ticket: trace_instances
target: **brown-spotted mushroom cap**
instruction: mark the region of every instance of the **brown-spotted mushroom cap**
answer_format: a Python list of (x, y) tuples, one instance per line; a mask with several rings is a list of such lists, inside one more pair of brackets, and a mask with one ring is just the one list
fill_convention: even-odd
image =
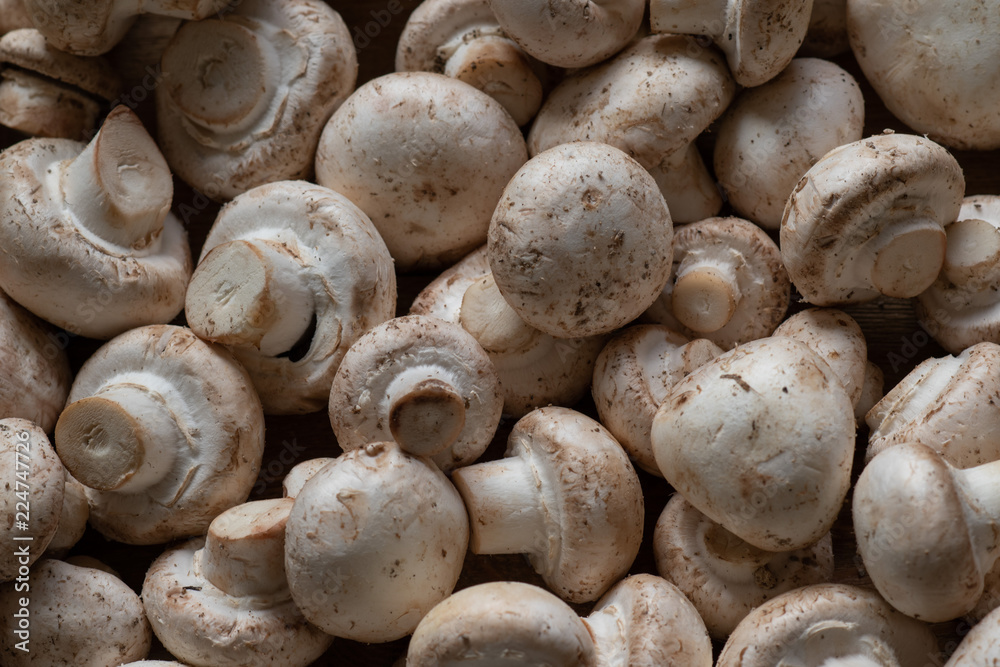
[(654, 458), (650, 435), (653, 418), (675, 384), (682, 378), (723, 352), (716, 344), (704, 339), (690, 340), (663, 325), (638, 325), (624, 330), (609, 341), (598, 356), (592, 378), (592, 394), (601, 423), (608, 429), (638, 466), (654, 475), (662, 476)]
[(958, 217), (965, 186), (962, 169), (946, 149), (923, 137), (905, 134), (883, 134), (847, 144), (828, 152), (802, 177), (787, 201), (779, 235), (782, 258), (793, 284), (809, 304), (824, 306), (870, 301), (882, 294), (906, 299), (922, 293), (937, 277), (944, 262), (946, 239), (944, 227)]
[[(0, 661), (7, 667), (25, 667), (31, 665), (97, 665), (110, 667), (146, 658), (151, 649), (152, 635), (140, 597), (119, 578), (97, 569), (72, 565), (58, 560), (46, 559), (36, 564), (27, 580), (28, 590), (19, 591), (13, 582), (0, 589), (0, 615), (7, 620), (7, 629), (0, 637)], [(11, 623), (23, 606), (21, 601), (26, 595), (29, 599), (29, 622), (24, 635), (20, 636)], [(20, 641), (26, 641), (27, 652), (17, 647)]]
[(955, 468), (930, 447), (912, 441), (892, 447), (873, 458), (862, 472), (853, 492), (852, 514), (858, 549), (867, 572), (881, 595), (898, 610), (910, 616), (931, 622), (951, 620), (972, 611), (983, 592), (985, 577), (1000, 555), (1000, 536), (995, 528), (1000, 519), (1000, 497), (997, 492), (996, 478), (1000, 471), (1000, 460), (963, 470)]
[(652, 428), (652, 443), (657, 464), (667, 481), (701, 512), (753, 546), (766, 551), (791, 551), (812, 545), (829, 532), (848, 492), (855, 441), (855, 426), (852, 405), (840, 381), (827, 363), (801, 342), (781, 337), (753, 341), (715, 358), (680, 381), (655, 416)]
[(671, 497), (656, 523), (653, 539), (657, 570), (663, 577), (677, 586), (696, 608), (713, 638), (723, 641), (750, 611), (770, 599), (795, 588), (830, 581), (834, 574), (834, 560), (832, 538), (828, 532), (815, 544), (791, 552), (769, 552), (756, 548), (709, 519), (678, 494)]
[(334, 374), (348, 348), (368, 329), (394, 316), (397, 284), (390, 254), (368, 217), (344, 196), (317, 185), (299, 181), (265, 184), (240, 195), (221, 210), (209, 233), (187, 291), (185, 314), (189, 325), (200, 337), (226, 345), (250, 374), (267, 414), (290, 414), (318, 411), (327, 405)]
[(261, 406), (246, 372), (223, 348), (203, 341), (184, 328), (164, 324), (134, 329), (105, 344), (87, 360), (76, 377), (66, 406), (55, 428), (55, 445), (66, 468), (88, 489), (91, 525), (109, 538), (132, 544), (157, 544), (181, 537), (203, 534), (217, 514), (246, 500), (256, 479), (264, 448), (264, 421)]
[(869, 461), (880, 452), (901, 443), (919, 442), (934, 448), (950, 463), (960, 468), (967, 468), (1000, 459), (1000, 440), (996, 437), (1000, 424), (1000, 376), (996, 373), (1000, 359), (1000, 345), (986, 342), (970, 347), (958, 355), (927, 359), (920, 363), (883, 397), (866, 415), (866, 423), (871, 428), (866, 456)]
[(0, 537), (6, 545), (0, 553), (0, 582), (10, 581), (18, 577), (25, 582), (30, 565), (39, 558), (57, 531), (64, 498), (65, 472), (63, 465), (43, 431), (31, 421), (18, 418), (0, 419), (0, 467), (4, 472), (5, 478), (0, 489)]
[(153, 632), (171, 654), (193, 665), (244, 667), (283, 665), (287, 667), (305, 667), (321, 656), (334, 639), (308, 623), (291, 598), (284, 567), (286, 524), (293, 505), (292, 498), (256, 501), (236, 506), (222, 513), (212, 521), (206, 537), (191, 540), (162, 554), (149, 567), (142, 588), (142, 597)]
[(56, 531), (45, 550), (45, 557), (54, 558), (63, 558), (77, 543), (85, 534), (89, 518), (89, 504), (85, 487), (64, 469), (65, 475), (64, 493)]
[(477, 554), (501, 554), (524, 553), (551, 590), (567, 601), (579, 603), (595, 600), (626, 573), (639, 551), (643, 526), (642, 494), (637, 476), (623, 449), (608, 431), (591, 418), (567, 408), (549, 407), (533, 411), (517, 422), (509, 436), (505, 458), (457, 469), (452, 477), (468, 508), (471, 526), (470, 550)]
[(489, 228), (488, 255), (493, 277), (502, 295), (521, 318), (531, 326), (556, 337), (575, 338), (608, 333), (637, 318), (654, 300), (668, 280), (671, 265), (673, 228), (670, 213), (652, 177), (634, 160), (615, 147), (590, 141), (558, 145), (530, 159), (511, 179), (498, 203)]
[(727, 641), (717, 663), (717, 667), (770, 667), (787, 664), (820, 665), (827, 667), (897, 667), (923, 665), (937, 653), (937, 641), (930, 627), (896, 612), (876, 592), (843, 584), (818, 584), (790, 591), (759, 606), (742, 621)]
[(801, 177), (830, 150), (863, 138), (864, 101), (860, 87), (850, 74), (834, 63), (816, 58), (795, 58), (778, 76), (761, 86), (744, 92), (728, 110), (719, 124), (714, 152), (715, 173), (735, 212), (767, 229), (779, 229), (786, 202)]
[(505, 185), (528, 158), (521, 130), (499, 102), (468, 84), (439, 74), (424, 72), (400, 72), (379, 77), (360, 87), (331, 118), (322, 135), (316, 157), (316, 182), (344, 194), (369, 215), (388, 246), (399, 271), (438, 268), (449, 265), (485, 242), (491, 216)]
[(733, 98), (735, 87), (721, 54), (710, 48), (691, 49), (688, 38), (672, 35), (653, 35), (640, 40), (608, 62), (570, 75), (550, 93), (531, 128), (528, 138), (529, 153), (533, 156), (560, 144), (576, 141), (604, 142), (619, 148), (654, 174), (675, 222), (693, 222), (716, 214), (722, 203), (713, 181), (703, 204), (691, 203), (692, 192), (702, 192), (698, 189), (674, 187), (670, 180), (683, 175), (708, 174), (693, 141), (722, 113)]
[(674, 234), (672, 273), (666, 285), (646, 313), (647, 319), (666, 325), (690, 338), (706, 338), (724, 349), (770, 335), (785, 316), (790, 300), (791, 284), (783, 265), (779, 248), (761, 228), (742, 218), (708, 218), (677, 229)]
[(591, 613), (583, 619), (594, 638), (598, 666), (660, 667), (664, 665), (684, 665), (688, 667), (711, 667), (713, 663), (711, 642), (704, 622), (693, 605), (677, 587), (662, 578), (649, 574), (639, 574), (622, 579), (600, 599)]
[(177, 176), (215, 200), (227, 200), (263, 183), (307, 178), (312, 172), (316, 147), (325, 123), (355, 87), (358, 66), (354, 45), (342, 17), (322, 0), (240, 0), (227, 15), (183, 24), (162, 54), (162, 80), (156, 92), (159, 144)]
[(469, 537), (468, 519), (461, 497), (441, 471), (428, 460), (407, 455), (393, 443), (380, 442), (347, 452), (315, 474), (296, 496), (286, 530), (285, 565), (292, 596), (308, 620), (331, 635), (366, 642), (390, 642), (412, 633), (423, 616), (452, 592), (462, 569)]
[(549, 667), (599, 667), (599, 663), (590, 630), (570, 606), (543, 588), (514, 581), (494, 581), (461, 590), (431, 609), (414, 631), (406, 655), (406, 667), (464, 667), (468, 665), (545, 665)]
[(831, 58), (851, 50), (847, 29), (847, 0), (813, 0), (809, 24), (805, 38), (798, 52), (799, 56), (823, 58)]
[(944, 667), (979, 667), (983, 665), (995, 665), (1000, 663), (1000, 622), (1000, 611), (994, 610), (973, 626), (967, 635), (963, 639)]
[(282, 491), (283, 497), (294, 499), (301, 491), (305, 484), (318, 472), (329, 463), (335, 460), (333, 457), (321, 457), (307, 460), (295, 465), (282, 480)]
[(410, 15), (397, 43), (395, 61), (395, 71), (428, 71), (450, 76), (476, 87), (500, 102), (520, 127), (527, 124), (535, 115), (542, 102), (543, 88), (532, 59), (500, 28), (487, 0), (424, 0)]
[(134, 113), (122, 105), (111, 112), (89, 145), (65, 139), (27, 139), (0, 153), (0, 247), (17, 250), (0, 258), (0, 288), (33, 313), (75, 334), (106, 339), (137, 326), (171, 321), (183, 308), (184, 294), (191, 271), (190, 248), (181, 222), (170, 212), (173, 190), (172, 176), (157, 147)]
[(393, 440), (411, 454), (430, 457), (444, 470), (471, 463), (485, 451), (492, 439), (500, 420), (503, 404), (498, 377), (491, 361), (473, 336), (457, 325), (426, 316), (411, 315), (390, 320), (372, 329), (356, 341), (346, 353), (334, 378), (329, 397), (329, 416), (338, 442), (344, 451), (350, 451), (374, 442)]

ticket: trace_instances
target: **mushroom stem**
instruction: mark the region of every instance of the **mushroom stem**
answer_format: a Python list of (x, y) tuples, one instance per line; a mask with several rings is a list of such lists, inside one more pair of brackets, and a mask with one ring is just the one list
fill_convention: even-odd
[(158, 237), (174, 196), (172, 178), (164, 157), (135, 114), (122, 104), (111, 111), (95, 137), (77, 157), (64, 163), (58, 176), (60, 187), (67, 205), (80, 225), (105, 241), (125, 248), (140, 249), (149, 245)]
[(419, 456), (433, 456), (449, 448), (458, 438), (465, 426), (466, 410), (466, 399), (454, 388), (458, 381), (441, 375), (445, 372), (438, 366), (419, 366), (405, 370), (393, 379), (386, 392), (389, 406), (389, 428), (394, 439), (404, 451)]
[(260, 240), (236, 240), (215, 247), (199, 264), (189, 285), (186, 301), (186, 314), (189, 325), (200, 337), (228, 345), (257, 347), (264, 355), (277, 356), (291, 349), (307, 332), (315, 310), (314, 298), (304, 277), (303, 263), (294, 249), (285, 244)]
[(977, 219), (966, 219), (957, 221), (946, 227), (947, 243), (944, 265), (942, 271), (945, 278), (957, 286), (975, 290), (987, 290), (1000, 282), (1000, 229), (985, 220)]
[(707, 333), (719, 330), (729, 322), (736, 310), (741, 294), (736, 277), (736, 266), (725, 258), (713, 257), (698, 257), (691, 253), (678, 269), (672, 296), (672, 306), (674, 315), (683, 325), (696, 332)]
[(941, 270), (945, 257), (947, 237), (940, 224), (931, 219), (918, 218), (898, 223), (889, 229), (885, 229), (875, 237), (877, 245), (874, 249), (874, 262), (871, 272), (871, 281), (876, 290), (889, 297), (902, 298), (912, 298), (924, 291), (934, 282)]
[(729, 0), (650, 0), (650, 23), (652, 32), (714, 36), (722, 33), (726, 26), (725, 18), (728, 12)]
[(463, 298), (459, 319), (464, 329), (473, 335), (482, 347), (491, 354), (501, 354), (528, 349), (541, 332), (527, 324), (505, 300), (490, 273), (479, 279), (467, 289)]

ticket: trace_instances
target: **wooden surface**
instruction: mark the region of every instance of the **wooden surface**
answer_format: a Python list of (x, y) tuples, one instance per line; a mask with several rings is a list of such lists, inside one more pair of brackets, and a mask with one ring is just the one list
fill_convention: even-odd
[[(942, 355), (944, 351), (919, 328), (909, 301), (886, 300), (847, 309), (859, 320), (868, 338), (871, 359), (883, 367), (890, 387), (925, 357)], [(281, 477), (297, 462), (318, 456), (334, 456), (339, 453), (325, 412), (303, 417), (272, 417), (267, 419), (267, 445), (260, 479), (251, 499), (279, 496)], [(361, 83), (392, 70), (395, 42), (416, 0), (376, 0), (369, 2), (332, 2), (358, 39)], [(139, 590), (146, 567), (165, 547), (128, 547), (107, 541), (91, 530), (72, 552), (97, 556), (119, 571), (128, 584)], [(319, 665), (389, 666), (405, 652), (406, 640), (369, 646), (338, 639)], [(459, 586), (505, 578), (541, 583), (522, 557), (469, 557)], [(1000, 193), (999, 153), (959, 152), (955, 154), (965, 170), (969, 194)], [(671, 491), (664, 481), (640, 472), (646, 499), (646, 539), (632, 572), (655, 572), (650, 544), (653, 526)], [(868, 586), (855, 554), (849, 516), (845, 510), (835, 529), (837, 581)], [(187, 226), (196, 257), (218, 208), (178, 181), (174, 209), (186, 204), (201, 211)], [(867, 103), (866, 133), (875, 134), (886, 128), (908, 131), (903, 125), (888, 114), (864, 80), (850, 55), (836, 59), (862, 83)], [(928, 665), (942, 664), (968, 626), (958, 621), (935, 626), (941, 639), (941, 655), (928, 657)], [(417, 275), (400, 278), (399, 313), (405, 313), (413, 297), (433, 276)], [(74, 339), (69, 347), (74, 370), (100, 345), (96, 341)], [(505, 439), (511, 424), (505, 421), (486, 458), (502, 457)], [(150, 123), (152, 116), (151, 100), (139, 105), (140, 114)], [(151, 658), (169, 657), (156, 643)], [(706, 152), (712, 142), (709, 134), (698, 143)], [(859, 455), (863, 450), (866, 430), (859, 431)], [(586, 402), (579, 409), (594, 415), (592, 403)], [(10, 134), (0, 134), (1, 146), (10, 142)], [(587, 605), (577, 609), (587, 613)]]

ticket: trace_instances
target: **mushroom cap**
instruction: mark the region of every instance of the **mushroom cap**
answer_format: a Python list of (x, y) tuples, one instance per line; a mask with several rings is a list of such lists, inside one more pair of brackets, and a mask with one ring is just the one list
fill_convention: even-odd
[[(0, 419), (0, 467), (7, 476), (0, 498), (0, 536), (8, 546), (0, 554), (0, 582), (10, 581), (27, 571), (27, 567), (39, 558), (56, 533), (62, 508), (65, 484), (65, 471), (60, 460), (43, 431), (31, 421), (18, 418)], [(28, 546), (29, 561), (23, 560), (22, 546)]]
[(650, 435), (651, 425), (656, 412), (679, 380), (724, 351), (710, 341), (701, 338), (691, 341), (664, 325), (637, 325), (620, 332), (606, 344), (597, 359), (593, 373), (592, 394), (601, 423), (608, 429), (638, 466), (655, 476), (662, 476), (654, 458)]
[(1000, 660), (1000, 614), (1000, 610), (995, 609), (973, 626), (946, 663), (944, 667), (975, 667), (979, 665), (997, 664)]
[(530, 159), (511, 179), (498, 203), (489, 228), (488, 253), (493, 276), (503, 296), (523, 320), (535, 328), (558, 338), (576, 338), (611, 332), (636, 318), (650, 305), (666, 284), (671, 266), (673, 229), (669, 211), (652, 177), (634, 160), (610, 145), (588, 142), (575, 142), (554, 147)]
[[(213, 199), (226, 200), (259, 185), (273, 181), (303, 179), (311, 175), (316, 148), (325, 123), (355, 87), (358, 68), (357, 58), (350, 32), (340, 15), (322, 0), (291, 0), (283, 3), (266, 0), (242, 0), (223, 18), (189, 22), (180, 27), (162, 56), (162, 81), (156, 92), (159, 143), (175, 174)], [(213, 77), (194, 77), (204, 63), (212, 63)], [(246, 92), (235, 96), (234, 88)]]
[[(221, 210), (203, 246), (200, 263), (217, 247), (237, 240), (265, 244), (289, 255), (301, 268), (300, 279), (313, 298), (315, 327), (307, 352), (299, 358), (267, 354), (249, 343), (228, 347), (249, 373), (267, 414), (291, 414), (318, 411), (327, 405), (334, 374), (348, 348), (369, 328), (394, 316), (396, 301), (396, 280), (389, 252), (369, 218), (343, 195), (322, 187), (299, 181), (272, 183), (260, 186), (238, 196)], [(191, 288), (186, 311), (191, 326), (199, 335), (217, 312), (225, 312), (220, 299), (230, 277), (238, 280), (244, 277), (224, 274), (205, 279), (220, 286), (209, 293), (216, 298), (200, 308), (196, 324), (192, 313)], [(241, 312), (242, 317), (252, 321), (254, 314)], [(197, 267), (191, 285), (199, 278)]]
[(423, 0), (410, 15), (397, 43), (395, 55), (395, 68), (396, 72), (417, 71), (443, 73), (446, 53), (453, 44), (487, 35), (504, 35), (487, 0)]
[(48, 545), (45, 551), (45, 556), (51, 558), (63, 558), (77, 543), (85, 534), (89, 518), (89, 506), (85, 487), (64, 469), (64, 494), (56, 531)]
[(481, 278), (491, 273), (487, 252), (487, 246), (484, 244), (441, 273), (416, 295), (411, 305), (410, 314), (434, 317), (455, 324), (460, 324), (461, 307), (466, 290)]
[(107, 101), (113, 100), (121, 90), (122, 84), (117, 74), (108, 61), (98, 57), (82, 57), (60, 50), (44, 37), (41, 31), (33, 28), (24, 28), (4, 33), (0, 39), (0, 62), (56, 80)]
[[(217, 514), (247, 499), (258, 474), (264, 447), (264, 421), (262, 409), (247, 372), (222, 347), (204, 342), (187, 329), (167, 324), (136, 328), (103, 345), (84, 363), (73, 384), (63, 418), (74, 402), (125, 387), (136, 388), (161, 401), (173, 415), (184, 439), (162, 443), (175, 452), (172, 468), (141, 494), (88, 489), (91, 525), (108, 538), (132, 544), (154, 544), (203, 533)], [(86, 436), (94, 460), (116, 456), (114, 443), (101, 443), (101, 432)], [(59, 453), (76, 440), (76, 433), (64, 433), (57, 423), (55, 443)], [(71, 465), (66, 465), (75, 476), (80, 477)]]
[[(143, 659), (148, 655), (151, 647), (152, 635), (141, 600), (133, 590), (117, 577), (97, 569), (76, 566), (57, 560), (45, 559), (36, 564), (28, 578), (30, 594), (30, 653), (15, 648), (19, 638), (10, 630), (0, 635), (0, 658), (5, 666), (16, 667), (31, 665), (117, 665)], [(14, 619), (22, 598), (28, 594), (9, 584), (0, 590), (0, 613), (6, 619)]]
[[(748, 221), (733, 217), (713, 217), (681, 227), (675, 231), (673, 243), (673, 264), (670, 279), (645, 314), (648, 319), (667, 326), (690, 338), (704, 338), (725, 349), (770, 335), (785, 316), (790, 301), (791, 283), (783, 265), (779, 248), (761, 228)], [(727, 322), (714, 330), (697, 332), (681, 323), (675, 311), (678, 293), (679, 277), (684, 269), (700, 265), (726, 274), (732, 272), (739, 295)], [(697, 285), (684, 296), (696, 307), (700, 304), (698, 290), (701, 285)], [(712, 307), (705, 306), (709, 313), (694, 311), (695, 318), (711, 313)], [(733, 266), (728, 272), (720, 268)]]
[(770, 338), (749, 342), (710, 361), (676, 384), (654, 419), (652, 429), (654, 455), (664, 478), (696, 508), (742, 539), (765, 551), (790, 551), (812, 545), (831, 529), (849, 488), (855, 437), (853, 408), (843, 386), (828, 364), (801, 342), (786, 338)]
[(902, 12), (892, 0), (849, 0), (847, 4), (847, 25), (851, 47), (864, 74), (891, 113), (920, 134), (956, 149), (992, 150), (1000, 147), (1000, 116), (995, 112), (1000, 103), (1000, 16), (990, 5), (975, 1), (964, 0), (951, 4), (947, 13), (932, 5), (909, 6)]
[[(490, 359), (472, 336), (458, 325), (427, 316), (411, 315), (393, 319), (374, 327), (355, 342), (344, 356), (333, 382), (329, 397), (329, 415), (338, 443), (344, 451), (351, 451), (373, 442), (394, 440), (397, 425), (410, 430), (414, 424), (400, 424), (402, 406), (423, 400), (419, 395), (396, 397), (391, 391), (396, 381), (412, 381), (415, 390), (427, 382), (445, 382), (452, 390), (439, 403), (428, 396), (427, 407), (445, 412), (455, 394), (465, 403), (458, 411), (462, 415), (448, 448), (435, 454), (430, 458), (445, 470), (471, 463), (486, 450), (498, 426), (503, 407), (503, 400), (498, 377)], [(445, 424), (439, 424), (441, 439), (447, 440)]]
[(957, 219), (965, 186), (962, 169), (946, 149), (922, 137), (904, 134), (883, 134), (847, 144), (827, 153), (801, 179), (787, 201), (780, 231), (781, 255), (793, 283), (807, 302), (820, 306), (862, 302), (876, 298), (881, 293), (898, 297), (912, 297), (922, 292), (936, 279), (945, 256), (945, 225)]
[(847, 30), (847, 0), (813, 0), (813, 4), (808, 29), (802, 45), (797, 54), (803, 56), (821, 58), (831, 58), (851, 50)]
[(726, 113), (718, 127), (714, 153), (715, 172), (736, 213), (768, 229), (778, 229), (787, 200), (801, 177), (831, 149), (863, 138), (864, 101), (860, 87), (850, 74), (834, 63), (816, 58), (795, 58), (780, 74), (763, 85), (743, 92)]
[(573, 68), (595, 64), (607, 59), (626, 45), (640, 29), (646, 4), (643, 0), (621, 0), (611, 3), (588, 0), (559, 0), (543, 3), (531, 0), (489, 0), (489, 4), (503, 30), (528, 53), (541, 61), (558, 67)]
[(282, 480), (282, 485), (283, 497), (294, 498), (298, 495), (305, 484), (320, 470), (328, 464), (336, 459), (332, 457), (318, 457), (320, 458), (309, 459), (295, 465)]
[(347, 196), (369, 215), (385, 241), (400, 272), (441, 267), (454, 262), (484, 242), (491, 214), (507, 182), (528, 158), (521, 131), (499, 102), (468, 84), (439, 74), (424, 72), (400, 72), (379, 77), (360, 87), (331, 118), (323, 131), (316, 157), (316, 181)]
[(308, 620), (332, 635), (365, 642), (388, 642), (412, 633), (423, 616), (452, 592), (462, 569), (469, 537), (468, 518), (459, 494), (441, 471), (427, 460), (408, 456), (392, 443), (382, 441), (346, 453), (314, 475), (296, 497), (286, 530), (285, 566), (293, 598)]
[(759, 606), (742, 621), (727, 641), (716, 667), (772, 667), (787, 659), (819, 665), (840, 658), (846, 660), (854, 656), (869, 658), (864, 664), (905, 665), (923, 665), (931, 655), (937, 655), (937, 640), (929, 626), (898, 613), (875, 592), (843, 584), (818, 584), (789, 591)]

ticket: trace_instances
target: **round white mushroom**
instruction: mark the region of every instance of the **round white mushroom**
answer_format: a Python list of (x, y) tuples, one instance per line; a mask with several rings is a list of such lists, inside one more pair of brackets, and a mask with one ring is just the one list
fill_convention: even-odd
[(1000, 610), (994, 610), (975, 625), (963, 639), (944, 667), (977, 667), (984, 665), (997, 664), (1000, 660), (1000, 615)]
[(336, 459), (331, 457), (318, 457), (320, 458), (309, 459), (295, 465), (282, 480), (282, 491), (283, 497), (294, 499), (299, 494), (306, 483), (320, 470)]
[(85, 487), (64, 469), (64, 493), (56, 531), (44, 552), (46, 558), (63, 558), (80, 540), (86, 532), (90, 511)]

